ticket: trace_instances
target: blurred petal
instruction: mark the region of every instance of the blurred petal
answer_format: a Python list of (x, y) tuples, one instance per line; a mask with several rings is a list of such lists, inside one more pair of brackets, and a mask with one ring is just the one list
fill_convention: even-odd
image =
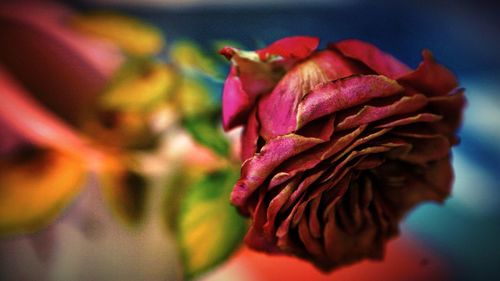
[(218, 70), (212, 58), (204, 54), (201, 48), (193, 42), (184, 40), (174, 42), (171, 48), (170, 53), (170, 57), (173, 63), (177, 66), (184, 70), (198, 72), (206, 75), (213, 78), (220, 78), (221, 75)]
[(76, 15), (71, 18), (70, 24), (75, 30), (88, 35), (107, 40), (117, 45), (130, 54), (143, 56), (157, 54), (163, 47), (165, 41), (160, 31), (154, 27), (131, 17), (124, 15), (108, 12), (99, 12), (97, 13), (91, 13)]
[(130, 226), (136, 226), (141, 223), (145, 215), (146, 196), (148, 187), (148, 183), (144, 177), (130, 169), (127, 165), (128, 160), (118, 158), (108, 158), (99, 174), (99, 178), (104, 198), (110, 207), (112, 211), (121, 221)]
[(34, 94), (38, 99), (61, 117), (76, 123), (93, 104), (96, 97), (104, 87), (108, 79), (121, 63), (122, 56), (117, 48), (103, 42), (86, 38), (63, 24), (68, 16), (72, 15), (71, 11), (53, 2), (8, 2), (0, 4), (0, 37), (9, 39), (7, 44), (0, 44), (0, 60), (8, 70)]
[(190, 117), (196, 117), (213, 114), (214, 112), (220, 110), (213, 97), (209, 87), (200, 80), (187, 77), (178, 77), (177, 86), (172, 94), (173, 94), (172, 98), (177, 109), (183, 116)]
[(0, 161), (0, 234), (13, 234), (33, 232), (45, 226), (56, 218), (59, 213), (70, 203), (81, 187), (86, 174), (86, 169), (81, 159), (55, 151), (38, 151), (31, 158), (20, 161)]
[(26, 93), (8, 74), (5, 70), (0, 67), (0, 91), (2, 94), (2, 101), (0, 104), (0, 119), (9, 126), (11, 132), (19, 136), (27, 142), (41, 147), (55, 149), (70, 154), (79, 155), (85, 158), (88, 163), (92, 165), (97, 165), (101, 156), (99, 152), (90, 146), (90, 142), (69, 127), (58, 118), (46, 110)]
[[(12, 128), (10, 126), (6, 121), (1, 118), (0, 119), (0, 158), (6, 157), (19, 150), (25, 146), (27, 142), (23, 137)], [(1, 90), (1, 85), (0, 88)]]
[(104, 92), (100, 100), (101, 105), (106, 109), (125, 111), (147, 111), (152, 109), (162, 101), (164, 101), (173, 87), (178, 77), (172, 68), (166, 65), (153, 63), (147, 63), (124, 77), (118, 77), (111, 85), (108, 90)]

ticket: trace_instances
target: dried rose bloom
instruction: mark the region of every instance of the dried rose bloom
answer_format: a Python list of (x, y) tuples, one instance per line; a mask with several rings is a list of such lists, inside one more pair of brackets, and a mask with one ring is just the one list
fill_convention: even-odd
[(223, 124), (226, 131), (242, 124), (242, 164), (241, 175), (232, 192), (231, 201), (243, 214), (252, 218), (252, 224), (244, 241), (251, 247), (264, 252), (293, 255), (309, 260), (325, 271), (366, 258), (382, 259), (386, 241), (397, 235), (399, 222), (408, 211), (418, 203), (429, 200), (441, 202), (450, 194), (453, 176), (450, 160), (450, 147), (458, 143), (455, 133), (459, 126), (465, 101), (463, 89), (459, 89), (455, 76), (447, 69), (435, 61), (429, 51), (423, 51), (423, 62), (414, 70), (368, 43), (356, 40), (348, 40), (332, 44), (325, 50), (317, 51), (318, 39), (309, 37), (291, 37), (280, 40), (261, 50), (250, 52), (227, 47), (220, 52), (233, 62), (223, 91)]

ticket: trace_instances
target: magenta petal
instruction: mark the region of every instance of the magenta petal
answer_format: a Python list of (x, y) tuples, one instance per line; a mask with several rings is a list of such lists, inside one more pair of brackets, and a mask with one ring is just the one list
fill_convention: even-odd
[(390, 96), (402, 91), (404, 89), (395, 81), (382, 76), (372, 75), (365, 75), (363, 76), (354, 76), (323, 84), (315, 88), (300, 101), (298, 108), (297, 123), (297, 127), (301, 127), (311, 121), (318, 118), (338, 111), (344, 109), (364, 103), (374, 98)]
[(365, 106), (359, 111), (353, 115), (349, 115), (340, 121), (335, 129), (342, 130), (356, 127), (363, 124), (367, 124), (385, 118), (398, 114), (402, 114), (409, 113), (413, 112), (423, 107), (427, 104), (427, 98), (423, 95), (417, 94), (412, 96), (404, 96), (399, 100), (395, 102), (388, 105), (382, 106), (373, 106), (369, 105)]
[(307, 138), (293, 134), (288, 134), (290, 135), (281, 136), (271, 140), (261, 149), (260, 153), (249, 159), (243, 164), (241, 172), (241, 177), (236, 184), (231, 195), (231, 202), (237, 206), (242, 206), (251, 194), (261, 185), (277, 166), (287, 159), (304, 151), (324, 141), (313, 138)]
[(87, 37), (71, 29), (66, 21), (75, 13), (54, 1), (0, 1), (0, 38), (8, 38), (8, 42), (0, 43), (0, 61), (4, 68), (23, 84), (31, 94), (35, 95), (37, 99), (63, 119), (77, 125), (91, 108), (113, 74), (123, 62), (123, 57), (118, 48), (114, 45)]
[(270, 56), (275, 55), (280, 56), (284, 58), (291, 58), (300, 60), (308, 57), (311, 53), (317, 49), (319, 42), (319, 38), (315, 37), (303, 36), (294, 36), (292, 37), (287, 37), (274, 42), (270, 45), (263, 49), (256, 51), (258, 54), (260, 59), (263, 61), (267, 60)]
[(431, 52), (427, 50), (422, 51), (423, 61), (416, 70), (398, 79), (402, 83), (407, 83), (419, 91), (427, 95), (432, 96), (446, 95), (459, 85), (456, 78), (452, 72), (443, 66), (437, 63), (433, 57)]
[(252, 213), (253, 220), (251, 225), (245, 237), (245, 243), (252, 248), (258, 250), (269, 252), (276, 252), (279, 250), (275, 245), (275, 240), (277, 239), (263, 231), (263, 227), (266, 221), (266, 209), (267, 207), (265, 201), (265, 192), (260, 192), (258, 201), (257, 205)]
[(318, 85), (328, 81), (334, 80), (353, 75), (357, 70), (355, 67), (333, 51), (323, 51), (315, 54), (308, 60), (295, 66), (285, 75), (270, 94), (263, 97), (259, 103), (259, 115), (262, 125), (260, 133), (266, 140), (281, 135), (287, 134), (293, 132), (297, 129), (297, 113), (299, 103), (308, 92)]
[(410, 68), (389, 54), (383, 52), (376, 47), (368, 43), (358, 40), (352, 39), (350, 40), (345, 40), (335, 44), (332, 47), (336, 48), (345, 56), (352, 58), (361, 62), (377, 73), (395, 79), (410, 72)]
[(261, 95), (269, 93), (282, 76), (284, 66), (263, 62), (258, 59), (256, 53), (252, 52), (245, 52), (229, 47), (225, 47), (219, 52), (231, 60), (232, 66), (225, 83), (223, 91), (223, 124), (225, 131), (245, 123), (249, 113), (254, 105), (257, 98)]
[(256, 108), (250, 114), (246, 125), (243, 130), (241, 137), (241, 158), (243, 161), (249, 158), (254, 155), (257, 151), (257, 144), (259, 137), (258, 135), (259, 125), (256, 114)]
[(292, 193), (299, 183), (299, 177), (286, 184), (283, 188), (270, 202), (267, 211), (267, 221), (263, 228), (267, 233), (272, 234), (275, 230), (275, 221), (276, 217), (284, 205), (289, 199)]
[(421, 113), (413, 116), (407, 117), (402, 118), (390, 121), (380, 125), (376, 126), (376, 128), (389, 128), (393, 127), (406, 125), (419, 122), (434, 122), (438, 121), (442, 119), (442, 116), (430, 113)]
[(29, 143), (27, 140), (14, 129), (10, 127), (8, 123), (0, 117), (0, 158), (6, 158), (11, 155), (12, 155), (20, 149)]
[(315, 167), (322, 161), (328, 158), (343, 149), (351, 143), (362, 133), (366, 126), (359, 126), (357, 129), (347, 133), (342, 133), (337, 135), (330, 141), (316, 147), (307, 154), (294, 157), (284, 162), (271, 180), (269, 186), (272, 187), (282, 183), (301, 172), (306, 171)]
[(236, 74), (236, 68), (232, 66), (229, 74), (224, 85), (222, 97), (222, 101), (224, 105), (222, 114), (223, 124), (224, 129), (228, 130), (236, 126), (244, 123), (246, 115), (247, 115), (252, 102), (247, 94), (243, 89), (240, 78)]

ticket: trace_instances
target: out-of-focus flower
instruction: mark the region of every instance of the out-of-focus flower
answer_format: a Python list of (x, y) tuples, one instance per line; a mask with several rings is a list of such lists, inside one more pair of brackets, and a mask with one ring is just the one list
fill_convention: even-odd
[[(0, 143), (2, 158), (0, 162), (1, 187), (0, 233), (5, 234), (34, 231), (52, 221), (79, 191), (88, 172), (98, 173), (107, 200), (119, 216), (129, 223), (135, 224), (143, 212), (145, 181), (139, 173), (134, 154), (137, 148), (150, 147), (156, 136), (151, 124), (155, 115), (167, 97), (174, 75), (172, 70), (164, 64), (154, 62), (149, 56), (163, 47), (163, 38), (156, 30), (124, 16), (78, 15), (65, 7), (51, 2), (38, 3), (34, 2), (16, 3), (1, 3), (0, 16), (0, 33), (2, 38), (8, 38), (8, 42), (0, 46), (2, 104), (0, 108), (1, 138)], [(133, 43), (138, 37), (148, 44), (139, 46)], [(132, 68), (125, 61), (139, 61)], [(118, 28), (127, 32), (115, 32)], [(117, 33), (118, 38), (109, 35)]]
[(107, 12), (97, 12), (78, 15), (74, 15), (70, 20), (70, 24), (73, 28), (82, 33), (91, 36), (101, 38), (119, 46), (124, 51), (132, 55), (144, 56), (145, 55), (155, 55), (163, 48), (165, 41), (159, 30), (136, 19), (124, 16), (119, 14)]
[(33, 231), (51, 221), (58, 213), (71, 200), (81, 187), (87, 171), (86, 166), (95, 166), (101, 159), (102, 154), (91, 147), (90, 142), (67, 126), (57, 117), (40, 107), (35, 100), (31, 99), (3, 68), (0, 68), (0, 89), (3, 101), (0, 105), (0, 120), (2, 137), (0, 139), (1, 154), (0, 169), (0, 221), (0, 233), (25, 232)]
[(226, 130), (243, 124), (241, 176), (232, 190), (231, 201), (243, 214), (252, 217), (252, 225), (245, 239), (248, 246), (262, 251), (295, 255), (308, 260), (325, 271), (366, 258), (382, 259), (386, 242), (397, 234), (399, 221), (416, 204), (428, 200), (441, 202), (449, 195), (453, 176), (450, 161), (450, 148), (458, 142), (455, 133), (460, 124), (465, 98), (453, 74), (435, 61), (429, 51), (423, 51), (423, 62), (414, 70), (369, 44), (358, 40), (348, 40), (329, 45), (326, 50), (316, 51), (319, 40), (311, 37), (291, 37), (280, 40), (261, 50), (250, 52), (227, 47), (220, 52), (233, 62), (223, 90), (223, 123)]

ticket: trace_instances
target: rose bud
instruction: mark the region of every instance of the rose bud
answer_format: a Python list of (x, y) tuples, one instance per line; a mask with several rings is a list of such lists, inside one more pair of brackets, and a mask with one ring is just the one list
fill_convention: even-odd
[(455, 133), (460, 125), (465, 99), (454, 75), (447, 69), (435, 61), (429, 51), (423, 51), (423, 62), (414, 70), (368, 43), (356, 40), (348, 40), (329, 45), (327, 49), (316, 51), (319, 39), (308, 37), (290, 37), (278, 41), (263, 49), (253, 52), (226, 47), (220, 52), (233, 62), (223, 90), (223, 125), (226, 130), (243, 125), (241, 175), (231, 194), (231, 201), (243, 215), (249, 216), (253, 221), (244, 241), (254, 249), (270, 253), (294, 255), (310, 261), (325, 271), (363, 259), (382, 259), (386, 242), (398, 234), (399, 222), (408, 211), (420, 202), (431, 200), (441, 203), (449, 195), (454, 174), (450, 162), (451, 147), (459, 142)]

